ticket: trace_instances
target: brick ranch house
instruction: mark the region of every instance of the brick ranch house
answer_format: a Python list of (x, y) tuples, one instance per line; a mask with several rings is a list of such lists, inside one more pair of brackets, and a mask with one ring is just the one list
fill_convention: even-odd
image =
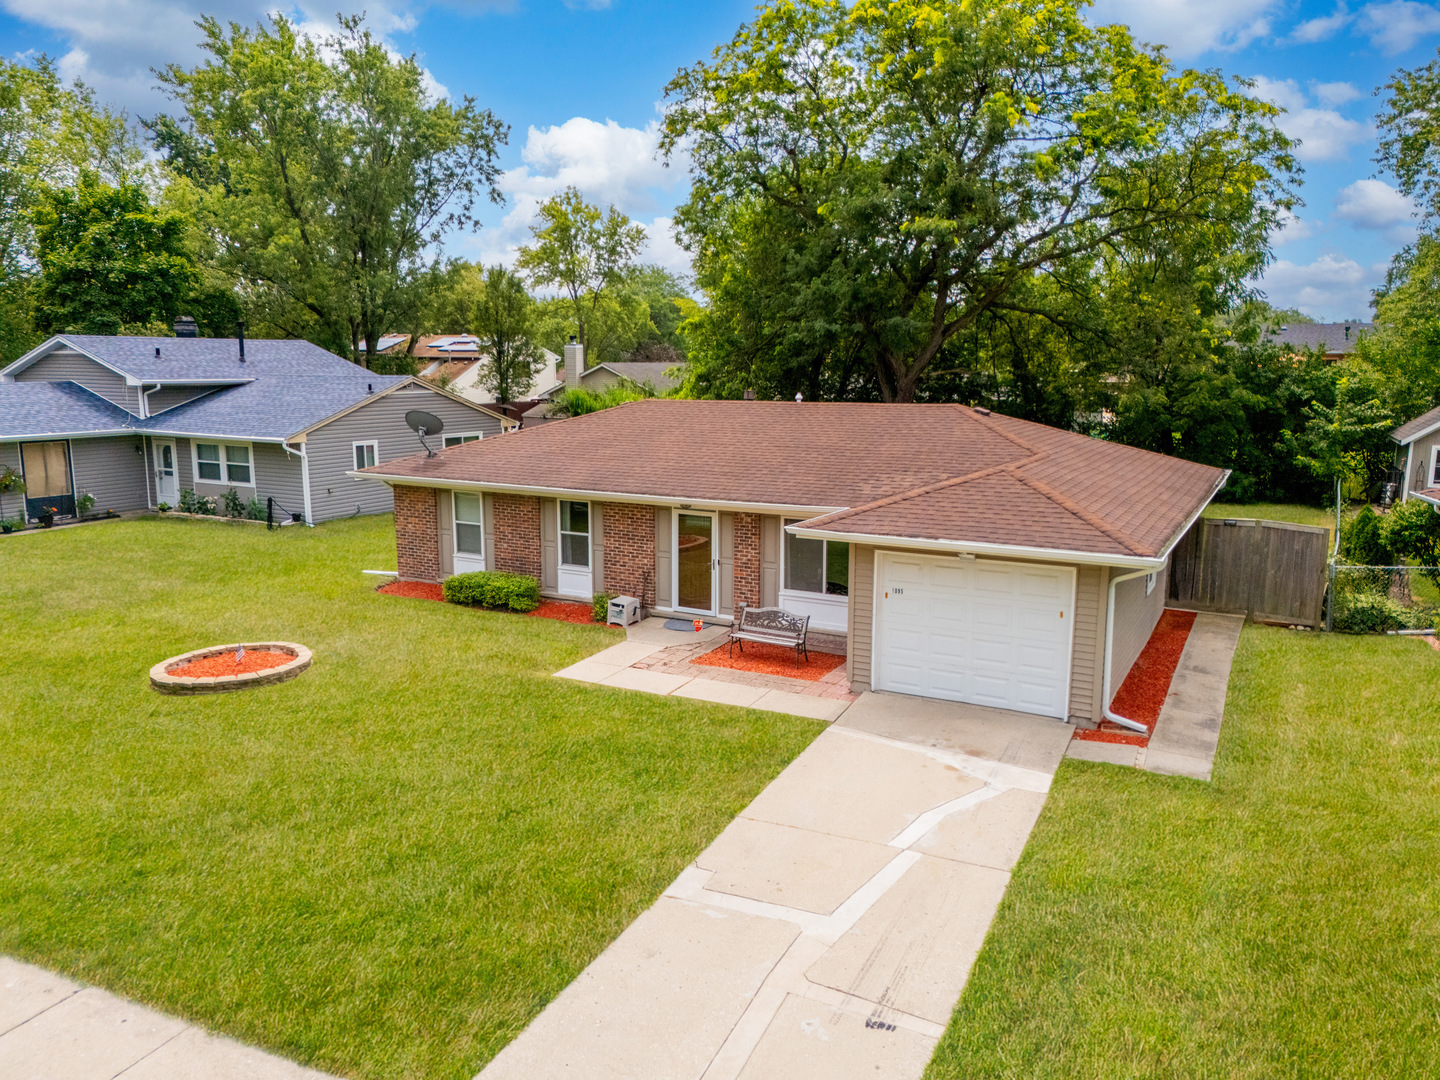
[(599, 591), (637, 596), (653, 612), (726, 620), (740, 604), (776, 606), (811, 616), (813, 627), (846, 635), (850, 685), (1017, 710), (1094, 726), (1139, 653), (1163, 610), (1170, 551), (1226, 481), (1225, 471), (958, 405), (645, 400), (451, 449), (396, 460), (358, 473), (393, 485), (400, 578), (430, 582), (470, 569), (499, 569), (534, 575), (547, 595), (585, 599)]

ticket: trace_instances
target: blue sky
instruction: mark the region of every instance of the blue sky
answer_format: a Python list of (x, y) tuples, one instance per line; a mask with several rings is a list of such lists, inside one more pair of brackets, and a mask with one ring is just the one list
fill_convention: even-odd
[[(472, 95), (513, 127), (503, 158), (506, 207), (487, 210), (480, 233), (454, 238), (449, 252), (488, 261), (508, 259), (525, 237), (535, 201), (572, 182), (593, 199), (615, 203), (648, 228), (650, 259), (683, 272), (686, 258), (669, 234), (669, 215), (685, 190), (684, 165), (666, 170), (655, 158), (656, 123), (663, 85), (677, 68), (703, 58), (751, 15), (753, 2), (664, 3), (659, 0), (451, 0), (445, 4), (383, 0), (363, 4), (372, 25), (400, 52), (416, 51), (442, 91)], [(1091, 18), (1128, 23), (1139, 38), (1165, 44), (1179, 63), (1257, 78), (1258, 93), (1288, 108), (1281, 127), (1302, 141), (1305, 207), (1276, 239), (1275, 261), (1262, 282), (1272, 302), (1327, 319), (1362, 317), (1392, 253), (1415, 233), (1410, 207), (1374, 168), (1373, 92), (1396, 68), (1424, 65), (1440, 46), (1440, 6), (1412, 0), (1341, 4), (1263, 0), (1098, 0)], [(194, 19), (202, 12), (251, 23), (276, 6), (269, 0), (0, 0), (0, 50), (12, 57), (44, 51), (61, 60), (64, 75), (88, 81), (102, 97), (143, 116), (164, 108), (148, 68), (173, 61), (196, 63)], [(334, 0), (300, 0), (289, 12), (300, 21), (321, 28), (333, 25)]]

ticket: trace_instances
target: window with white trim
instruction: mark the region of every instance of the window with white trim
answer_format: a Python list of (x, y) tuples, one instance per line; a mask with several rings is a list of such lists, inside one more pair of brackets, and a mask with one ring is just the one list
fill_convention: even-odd
[(444, 436), (443, 447), (448, 449), (462, 444), (480, 440), (482, 437), (482, 433), (463, 433), (461, 434)]
[(195, 478), (197, 482), (221, 483), (239, 486), (254, 486), (250, 445), (206, 442), (196, 442), (194, 446), (195, 462)]
[(483, 557), (484, 549), (482, 495), (453, 491), (455, 550), (457, 554), (468, 554)]
[(559, 506), (560, 558), (561, 565), (580, 567), (588, 567), (590, 563), (590, 538), (589, 503), (576, 501), (560, 500)]
[(353, 443), (355, 466), (356, 470), (376, 466), (378, 459), (378, 441), (367, 441)]
[(1440, 446), (1431, 447), (1431, 456), (1428, 487), (1435, 487), (1440, 486)]
[[(786, 531), (784, 537), (783, 581), (785, 590), (839, 596), (848, 596), (849, 546), (848, 542), (803, 538)], [(783, 522), (786, 526), (798, 524), (799, 518)]]
[(1146, 592), (1147, 596), (1153, 593), (1157, 579), (1157, 575), (1154, 571), (1145, 576)]

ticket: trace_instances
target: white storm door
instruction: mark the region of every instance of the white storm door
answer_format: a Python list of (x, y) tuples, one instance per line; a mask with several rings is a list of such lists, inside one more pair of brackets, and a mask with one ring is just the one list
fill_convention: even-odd
[(559, 553), (557, 576), (557, 590), (561, 595), (589, 600), (593, 597), (591, 567), (590, 506), (589, 502), (558, 500)]
[(1060, 718), (1067, 716), (1076, 572), (1073, 567), (888, 553), (879, 553), (876, 581), (875, 688)]
[(178, 477), (176, 467), (176, 448), (173, 440), (156, 439), (151, 443), (156, 477), (156, 500), (174, 507), (179, 501)]
[(714, 615), (718, 592), (717, 515), (712, 512), (676, 511), (674, 521), (674, 608), (694, 614)]
[(483, 501), (480, 493), (451, 492), (453, 503), (453, 572), (457, 574), (487, 570), (484, 546)]

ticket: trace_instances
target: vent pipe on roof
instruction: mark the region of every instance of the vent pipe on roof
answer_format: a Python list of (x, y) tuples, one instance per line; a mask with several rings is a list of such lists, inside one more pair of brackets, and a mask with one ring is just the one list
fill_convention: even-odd
[(161, 356), (161, 348), (158, 346), (156, 346), (154, 352), (155, 357), (158, 358)]
[(803, 403), (803, 393), (797, 391), (794, 399), (796, 403)]
[(238, 350), (240, 363), (245, 363), (245, 353), (244, 322), (242, 320), (237, 322)]

